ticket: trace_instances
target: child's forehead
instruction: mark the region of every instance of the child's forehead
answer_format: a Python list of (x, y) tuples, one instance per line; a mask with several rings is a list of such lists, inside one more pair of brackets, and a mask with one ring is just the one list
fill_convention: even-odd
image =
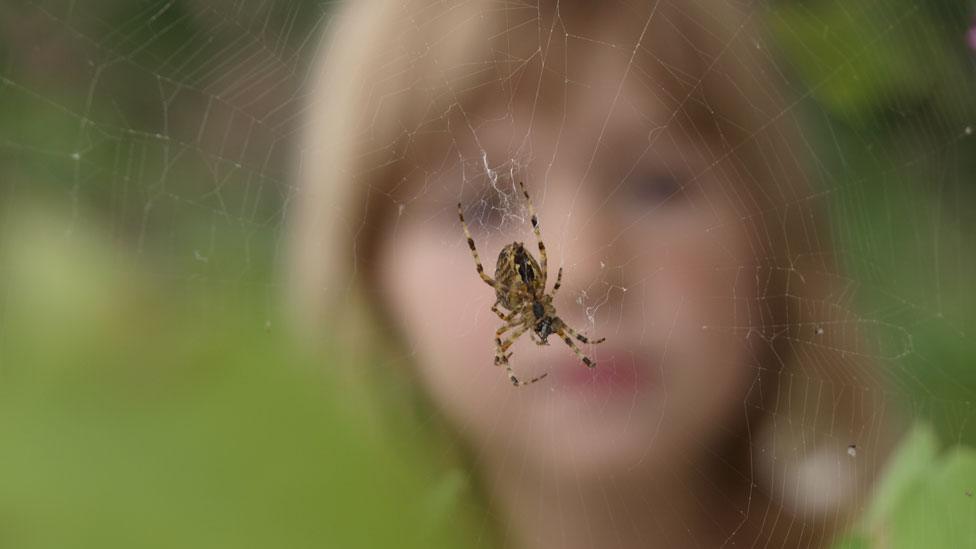
[(540, 33), (542, 18), (530, 19), (528, 25), (505, 24), (505, 33), (477, 32), (452, 43), (453, 52), (439, 41), (429, 53), (415, 59), (412, 71), (421, 71), (423, 86), (413, 88), (402, 103), (391, 131), (408, 142), (405, 158), (413, 173), (430, 174), (525, 166), (536, 159), (559, 162), (579, 160), (578, 155), (607, 156), (606, 150), (636, 156), (653, 140), (656, 151), (665, 149), (677, 139), (708, 133), (692, 126), (702, 120), (686, 114), (699, 105), (703, 87), (694, 74), (702, 69), (700, 54), (692, 48), (693, 35), (663, 6), (656, 14), (581, 8), (575, 3), (578, 14), (562, 9), (557, 26)]
[(492, 91), (454, 105), (450, 121), (443, 126), (444, 131), (417, 135), (419, 147), (428, 149), (433, 158), (452, 149), (458, 159), (468, 159), (477, 163), (499, 164), (524, 155), (536, 158), (554, 158), (559, 155), (572, 157), (582, 152), (604, 149), (620, 152), (636, 149), (643, 150), (652, 139), (660, 148), (695, 129), (686, 127), (691, 120), (685, 113), (697, 100), (654, 73), (639, 71), (616, 59), (596, 59), (588, 61), (577, 73), (579, 80), (567, 82), (562, 79), (546, 79), (533, 89), (503, 91), (500, 86), (488, 86)]
[[(374, 76), (386, 82), (393, 67), (399, 66), (407, 77), (396, 81), (413, 88), (408, 106), (436, 116), (451, 110), (461, 110), (482, 119), (550, 113), (560, 116), (618, 95), (645, 113), (651, 113), (680, 92), (682, 79), (687, 89), (693, 88), (703, 64), (697, 38), (700, 25), (688, 25), (686, 14), (665, 2), (635, 6), (613, 1), (604, 3), (562, 2), (554, 14), (546, 14), (544, 6), (531, 10), (493, 10), (425, 18), (429, 23), (391, 40), (396, 44), (403, 39), (406, 43), (381, 49), (385, 52), (407, 50), (415, 52), (389, 64), (384, 62)], [(464, 123), (479, 124), (477, 117)]]

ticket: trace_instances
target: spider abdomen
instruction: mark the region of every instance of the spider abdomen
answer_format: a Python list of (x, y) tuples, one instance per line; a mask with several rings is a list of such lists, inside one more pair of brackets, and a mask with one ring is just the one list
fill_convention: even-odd
[(520, 242), (513, 242), (503, 248), (499, 254), (494, 277), (496, 281), (496, 295), (500, 304), (510, 310), (514, 310), (522, 305), (526, 293), (532, 296), (540, 295), (541, 290), (542, 274), (541, 269), (535, 258), (528, 252)]

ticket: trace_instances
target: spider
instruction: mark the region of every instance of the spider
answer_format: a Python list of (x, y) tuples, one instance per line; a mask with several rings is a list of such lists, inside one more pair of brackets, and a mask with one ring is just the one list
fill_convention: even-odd
[[(513, 353), (505, 353), (524, 332), (531, 330), (530, 336), (537, 345), (548, 345), (548, 335), (555, 334), (561, 338), (587, 367), (593, 368), (597, 365), (580, 350), (573, 340), (575, 338), (583, 343), (590, 343), (588, 339), (568, 326), (557, 316), (553, 301), (561, 285), (563, 271), (560, 267), (551, 295), (545, 293), (547, 282), (547, 254), (540, 232), (538, 219), (524, 183), (520, 181), (519, 185), (528, 205), (532, 227), (538, 242), (541, 266), (521, 242), (514, 242), (505, 246), (498, 255), (494, 279), (486, 274), (473, 239), (465, 222), (461, 203), (458, 203), (458, 214), (480, 278), (496, 291), (496, 301), (490, 309), (505, 323), (495, 333), (496, 352), (494, 361), (496, 365), (505, 365), (507, 375), (514, 386), (528, 385), (545, 378), (548, 372), (527, 381), (522, 381), (517, 378), (508, 360)], [(511, 334), (503, 341), (502, 335), (513, 329)], [(591, 343), (600, 343), (606, 340), (601, 338)], [(499, 305), (508, 311), (500, 310)]]

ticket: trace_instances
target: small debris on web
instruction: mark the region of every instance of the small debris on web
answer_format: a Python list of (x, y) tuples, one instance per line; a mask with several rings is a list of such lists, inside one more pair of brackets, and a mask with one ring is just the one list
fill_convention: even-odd
[(821, 326), (817, 326), (815, 330), (816, 335), (820, 336), (824, 334), (824, 328)]
[(973, 491), (971, 490), (966, 490), (965, 493), (966, 496), (969, 497), (973, 497)]
[(581, 306), (585, 305), (583, 304), (584, 300), (588, 298), (587, 292), (584, 290), (580, 290), (578, 297), (577, 295), (576, 303)]
[(853, 444), (852, 444), (847, 447), (847, 454), (852, 458), (857, 456), (857, 446)]
[(596, 321), (595, 316), (596, 307), (586, 307), (585, 311), (585, 315), (591, 324), (595, 324)]

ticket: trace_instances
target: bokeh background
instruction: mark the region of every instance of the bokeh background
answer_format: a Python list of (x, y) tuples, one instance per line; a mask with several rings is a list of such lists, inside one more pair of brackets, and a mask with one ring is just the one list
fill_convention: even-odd
[[(459, 510), (468, 482), (415, 424), (377, 426), (374, 417), (336, 389), (328, 373), (339, 361), (299, 350), (282, 315), (282, 257), (306, 87), (321, 34), (337, 23), (334, 3), (320, 0), (282, 1), (0, 0), (0, 547), (461, 547), (488, 527)], [(892, 339), (887, 360), (897, 414), (934, 425), (932, 448), (976, 443), (976, 59), (975, 8), (970, 0), (823, 0), (807, 2), (779, 0), (755, 5), (769, 36), (755, 47), (774, 48), (795, 99), (789, 111), (805, 120), (823, 189), (857, 308)], [(958, 497), (973, 477), (945, 481)], [(969, 517), (971, 501), (951, 508)], [(915, 496), (929, 506), (942, 495)]]

